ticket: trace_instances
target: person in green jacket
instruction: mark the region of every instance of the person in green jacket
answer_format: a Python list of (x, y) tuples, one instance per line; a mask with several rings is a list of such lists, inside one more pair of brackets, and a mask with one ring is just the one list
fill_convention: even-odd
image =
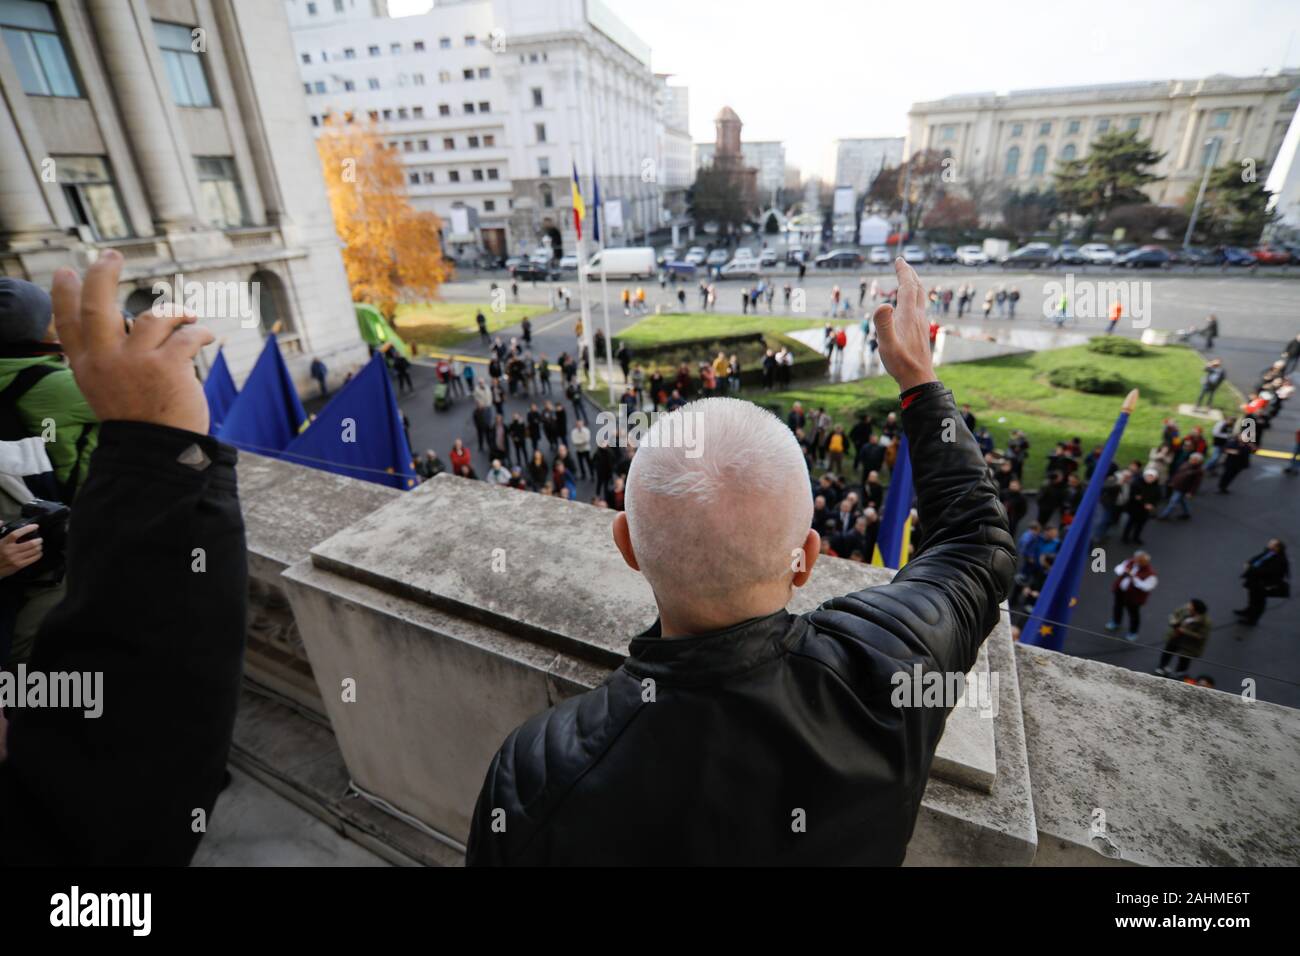
[(98, 438), (99, 422), (82, 394), (65, 359), (52, 323), (52, 308), (49, 294), (32, 283), (8, 277), (0, 279), (0, 420), (11, 430), (20, 430), (23, 434), (0, 434), (0, 440), (16, 440), (37, 435), (45, 439), (46, 449), (65, 503), (70, 504), (83, 481)]
[[(1212, 623), (1207, 614), (1207, 606), (1200, 599), (1193, 599), (1186, 604), (1178, 608), (1169, 617), (1169, 627), (1165, 636), (1165, 646), (1155, 673), (1160, 676), (1182, 676), (1186, 674), (1192, 659), (1200, 657), (1203, 652), (1212, 628)], [(1167, 668), (1172, 657), (1178, 657), (1172, 672)]]

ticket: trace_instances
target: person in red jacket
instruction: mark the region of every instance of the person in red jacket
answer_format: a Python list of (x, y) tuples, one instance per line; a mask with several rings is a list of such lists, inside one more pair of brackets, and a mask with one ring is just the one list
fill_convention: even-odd
[(449, 457), (453, 472), (457, 474), (461, 474), (464, 467), (468, 467), (472, 468), (471, 453), (464, 445), (461, 439), (457, 437), (454, 441)]
[(1121, 563), (1115, 569), (1116, 579), (1112, 585), (1114, 600), (1112, 618), (1106, 625), (1107, 630), (1114, 631), (1119, 628), (1122, 616), (1127, 612), (1130, 627), (1125, 636), (1128, 641), (1136, 641), (1140, 628), (1140, 609), (1158, 583), (1158, 578), (1147, 551), (1136, 551), (1132, 557)]

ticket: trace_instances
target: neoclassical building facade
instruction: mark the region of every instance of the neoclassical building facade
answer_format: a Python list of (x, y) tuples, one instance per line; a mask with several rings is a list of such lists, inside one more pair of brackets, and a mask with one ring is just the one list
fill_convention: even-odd
[(1109, 130), (1135, 130), (1165, 156), (1153, 170), (1163, 178), (1148, 189), (1153, 203), (1177, 204), (1199, 181), (1206, 162), (1248, 161), (1261, 171), (1274, 162), (1300, 99), (1300, 70), (1253, 77), (1212, 76), (1207, 78), (991, 93), (960, 94), (911, 106), (906, 156), (926, 148), (948, 153), (955, 159), (958, 181), (966, 174), (1021, 189), (1049, 186), (1057, 161), (1085, 157), (1093, 139)]
[[(83, 266), (103, 249), (116, 248), (125, 258), (120, 297), (126, 309), (137, 312), (155, 301), (157, 284), (207, 287), (207, 302), (226, 300), (226, 289), (241, 289), (256, 305), (253, 318), (221, 308), (202, 317), (218, 336), (237, 382), (251, 369), (267, 333), (275, 328), (294, 378), (306, 385), (311, 358), (318, 356), (341, 375), (366, 360), (298, 77), (286, 18), (280, 4), (251, 0), (0, 0), (0, 234), (0, 273), (48, 285), (55, 269), (64, 265)], [(216, 344), (200, 360), (205, 367), (215, 356)]]

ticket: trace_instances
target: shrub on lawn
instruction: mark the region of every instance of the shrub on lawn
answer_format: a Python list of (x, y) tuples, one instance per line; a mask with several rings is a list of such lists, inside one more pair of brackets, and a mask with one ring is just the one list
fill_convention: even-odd
[(1091, 338), (1087, 345), (1088, 350), (1097, 354), (1125, 357), (1141, 357), (1148, 354), (1147, 350), (1140, 342), (1120, 337), (1107, 336)]
[(1066, 365), (1050, 369), (1047, 378), (1051, 385), (1092, 394), (1122, 394), (1128, 391), (1130, 387), (1122, 377), (1110, 371), (1087, 365)]

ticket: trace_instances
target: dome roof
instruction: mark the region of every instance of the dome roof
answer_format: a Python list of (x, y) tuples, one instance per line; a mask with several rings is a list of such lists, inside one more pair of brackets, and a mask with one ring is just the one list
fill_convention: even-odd
[(724, 106), (719, 112), (715, 118), (715, 123), (720, 122), (740, 122), (740, 118), (730, 106)]

